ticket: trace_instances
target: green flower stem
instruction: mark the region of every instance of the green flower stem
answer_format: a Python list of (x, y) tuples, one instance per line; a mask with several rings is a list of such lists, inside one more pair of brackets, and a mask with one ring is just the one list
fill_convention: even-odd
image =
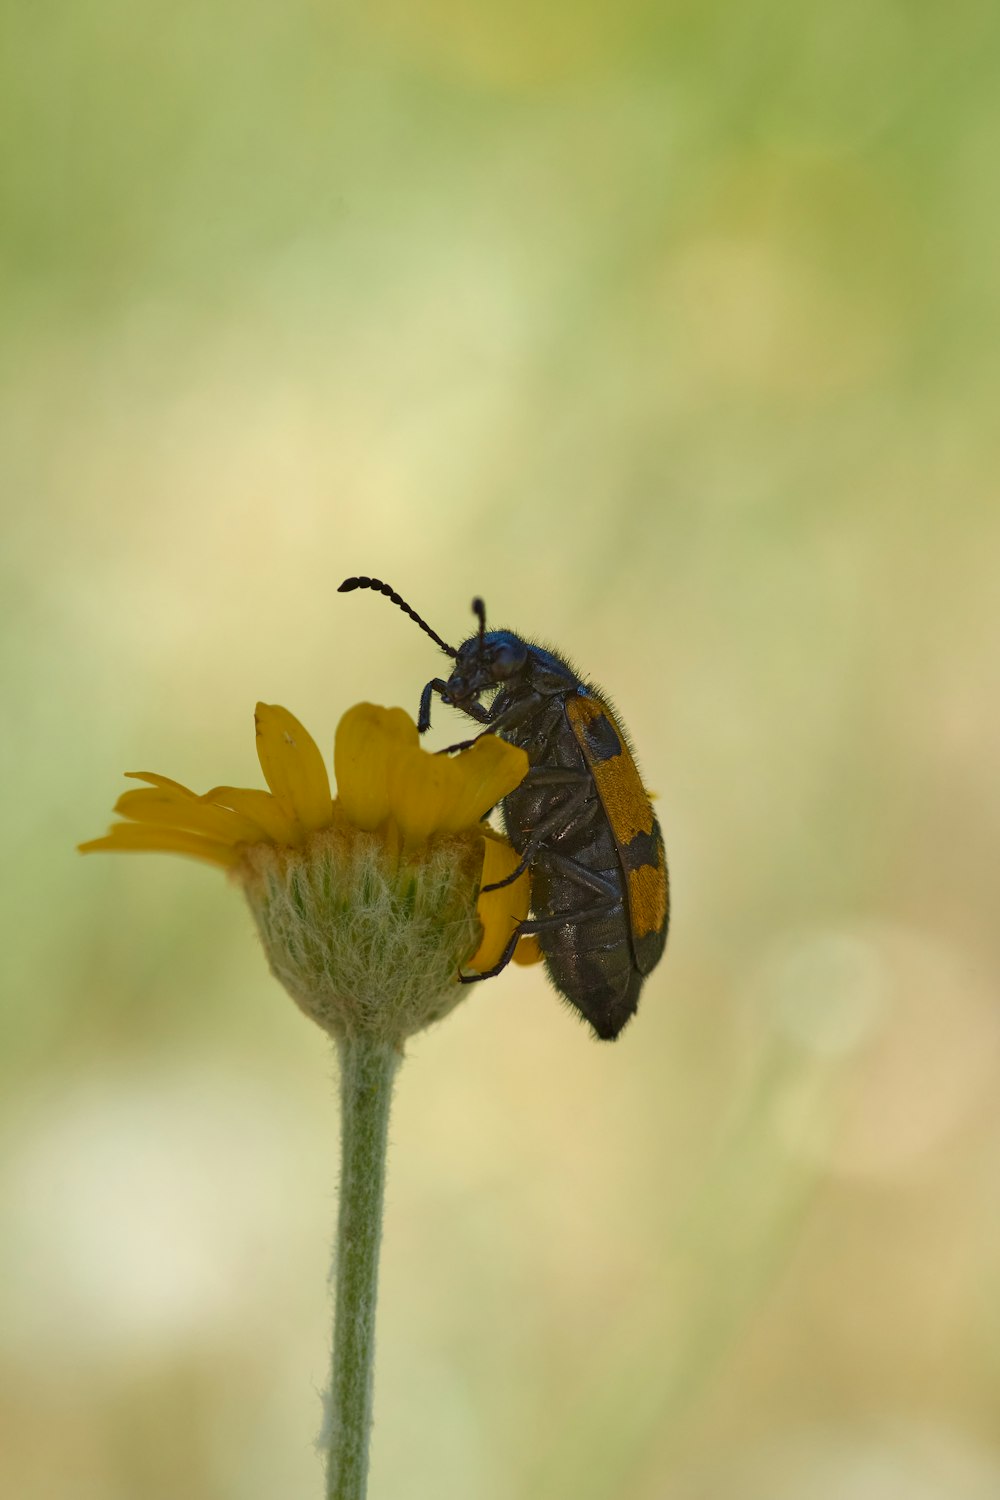
[(339, 1039), (342, 1117), (341, 1151), (342, 1163), (335, 1263), (336, 1282), (334, 1339), (328, 1429), (327, 1500), (364, 1500), (367, 1488), (369, 1437), (371, 1428), (377, 1280), (383, 1206), (388, 1122), (393, 1080), (402, 1055), (394, 1045), (361, 1034)]

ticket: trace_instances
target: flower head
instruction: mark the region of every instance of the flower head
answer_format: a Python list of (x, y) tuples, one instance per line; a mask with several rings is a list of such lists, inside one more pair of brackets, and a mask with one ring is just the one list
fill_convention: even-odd
[(335, 1036), (365, 1032), (396, 1043), (450, 1010), (460, 997), (459, 969), (483, 971), (496, 964), (529, 905), (527, 875), (497, 891), (480, 891), (514, 872), (519, 856), (483, 820), (493, 805), (521, 782), (529, 766), (524, 751), (488, 734), (454, 756), (429, 754), (421, 748), (415, 724), (403, 710), (359, 703), (342, 717), (335, 736), (336, 799), (321, 753), (308, 732), (288, 710), (276, 705), (257, 704), (257, 754), (270, 791), (219, 786), (201, 796), (160, 774), (126, 773), (146, 785), (123, 793), (114, 809), (123, 818), (104, 836), (79, 845), (81, 851), (159, 851), (183, 853), (229, 870), (247, 895), (273, 971), (305, 1011)]

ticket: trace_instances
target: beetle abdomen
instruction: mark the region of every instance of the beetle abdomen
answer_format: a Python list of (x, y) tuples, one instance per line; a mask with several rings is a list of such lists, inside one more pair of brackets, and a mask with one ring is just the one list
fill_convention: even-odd
[(539, 934), (538, 941), (549, 973), (555, 986), (585, 1016), (601, 1039), (614, 1039), (636, 1010), (643, 979), (632, 961), (628, 938), (628, 921), (622, 905), (618, 904), (612, 911), (584, 920), (568, 912), (566, 924)]
[[(587, 1019), (602, 1040), (615, 1037), (635, 1011), (644, 978), (636, 966), (630, 940), (630, 925), (618, 849), (594, 788), (582, 813), (563, 822), (537, 853), (532, 864), (532, 913), (541, 924), (537, 939), (553, 984)], [(523, 851), (533, 831), (574, 795), (568, 788), (533, 787), (530, 783), (509, 793), (504, 803), (504, 819), (513, 846)], [(563, 735), (558, 742), (558, 762), (551, 746), (544, 763), (587, 772), (585, 762), (573, 735)], [(583, 877), (593, 877), (589, 887)]]

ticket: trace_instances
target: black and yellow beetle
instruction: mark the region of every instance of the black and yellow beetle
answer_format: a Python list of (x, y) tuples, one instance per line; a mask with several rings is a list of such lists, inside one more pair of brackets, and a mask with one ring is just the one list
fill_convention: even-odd
[[(535, 934), (554, 987), (588, 1020), (600, 1039), (615, 1039), (636, 1009), (642, 984), (664, 953), (669, 915), (669, 885), (662, 834), (622, 728), (601, 692), (578, 677), (564, 659), (505, 630), (486, 631), (483, 600), (472, 601), (479, 629), (456, 650), (447, 644), (390, 586), (374, 578), (352, 577), (340, 584), (340, 593), (362, 588), (382, 593), (414, 619), (456, 663), (448, 679), (433, 678), (422, 691), (418, 721), (421, 734), (428, 729), (433, 694), (528, 753), (530, 768), (523, 782), (502, 801), (506, 833), (522, 862), (509, 880), (530, 869), (533, 915), (516, 930), (498, 964), (476, 979), (492, 977), (509, 963), (519, 938)], [(479, 702), (482, 693), (496, 690), (488, 707)]]

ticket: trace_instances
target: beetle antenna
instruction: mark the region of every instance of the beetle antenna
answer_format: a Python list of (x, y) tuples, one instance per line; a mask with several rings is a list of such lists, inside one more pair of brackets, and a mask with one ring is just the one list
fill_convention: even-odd
[(485, 629), (485, 605), (482, 597), (475, 597), (472, 602), (472, 610), (477, 617), (479, 622), (478, 643), (480, 648), (482, 648)]
[(349, 592), (359, 589), (369, 589), (384, 595), (394, 604), (400, 608), (420, 626), (439, 646), (447, 654), (454, 659), (457, 655), (457, 651), (446, 643), (388, 584), (374, 578), (364, 577), (351, 577), (346, 579), (339, 585), (338, 592)]

